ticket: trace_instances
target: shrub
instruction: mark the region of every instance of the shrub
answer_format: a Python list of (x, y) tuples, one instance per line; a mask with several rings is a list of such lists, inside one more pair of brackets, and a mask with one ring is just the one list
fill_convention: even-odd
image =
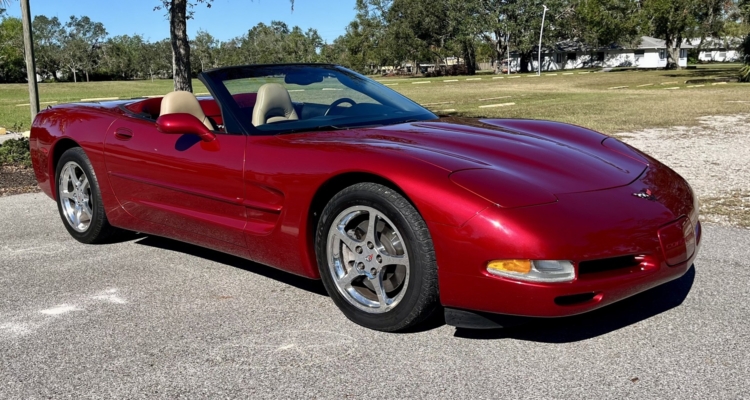
[(750, 82), (750, 34), (744, 40), (740, 47), (740, 50), (744, 64), (744, 66), (740, 69), (739, 74), (740, 81), (745, 82)]
[(25, 138), (20, 139), (11, 139), (6, 141), (0, 145), (0, 165), (10, 165), (28, 167), (32, 166), (30, 154), (29, 140)]

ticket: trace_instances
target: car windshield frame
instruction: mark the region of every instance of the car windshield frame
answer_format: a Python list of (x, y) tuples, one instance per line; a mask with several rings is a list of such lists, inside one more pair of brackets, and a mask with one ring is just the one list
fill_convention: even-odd
[[(200, 81), (206, 86), (220, 107), (227, 132), (255, 135), (275, 135), (293, 133), (392, 125), (407, 122), (418, 122), (439, 119), (436, 115), (410, 99), (374, 80), (340, 66), (329, 64), (268, 64), (266, 65), (249, 65), (219, 68), (202, 72), (199, 76)], [(379, 113), (356, 115), (322, 115), (290, 121), (282, 121), (256, 126), (252, 123), (252, 108), (242, 108), (233, 96), (244, 93), (233, 93), (233, 81), (242, 83), (246, 78), (248, 82), (268, 80), (303, 88), (308, 86), (312, 88), (307, 97), (320, 93), (321, 100), (325, 99), (323, 90), (348, 90), (358, 94), (358, 98), (367, 98), (372, 101), (364, 105), (360, 105), (359, 109), (370, 109)], [(294, 101), (295, 109), (303, 107), (307, 104), (316, 107), (318, 114), (326, 103), (301, 102)], [(341, 88), (321, 88), (313, 86), (321, 83), (323, 78), (340, 84)], [(305, 92), (301, 88), (293, 92)], [(305, 80), (309, 75), (313, 79)]]

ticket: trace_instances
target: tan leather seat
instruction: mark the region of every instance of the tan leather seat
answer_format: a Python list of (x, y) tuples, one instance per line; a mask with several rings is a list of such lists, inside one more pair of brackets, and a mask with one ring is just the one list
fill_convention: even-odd
[(216, 129), (210, 120), (204, 113), (197, 99), (192, 93), (185, 91), (177, 91), (166, 94), (162, 100), (160, 110), (160, 115), (180, 113), (185, 113), (193, 115), (205, 125), (208, 129), (212, 130)]
[(257, 126), (280, 121), (291, 120), (297, 120), (299, 119), (292, 103), (289, 93), (281, 84), (275, 83), (268, 83), (260, 87), (258, 91), (257, 98), (253, 111), (252, 124)]

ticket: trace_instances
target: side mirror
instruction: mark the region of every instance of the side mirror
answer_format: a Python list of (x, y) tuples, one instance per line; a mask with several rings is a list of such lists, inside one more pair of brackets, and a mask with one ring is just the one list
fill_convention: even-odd
[(170, 134), (193, 134), (199, 136), (202, 141), (207, 142), (211, 142), (216, 139), (216, 135), (194, 116), (186, 113), (176, 113), (172, 114), (168, 114), (158, 117), (156, 124), (158, 130), (163, 133)]

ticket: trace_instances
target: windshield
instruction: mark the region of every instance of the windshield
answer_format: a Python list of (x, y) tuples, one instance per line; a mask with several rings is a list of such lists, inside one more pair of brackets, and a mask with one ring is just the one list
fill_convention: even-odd
[(379, 83), (341, 67), (326, 65), (273, 65), (269, 66), (250, 66), (223, 68), (205, 73), (208, 83), (223, 103), (230, 103), (221, 109), (225, 112), (232, 112), (245, 131), (257, 134), (273, 134), (328, 129), (341, 129), (363, 126), (373, 126), (436, 119), (436, 116), (412, 101)]

